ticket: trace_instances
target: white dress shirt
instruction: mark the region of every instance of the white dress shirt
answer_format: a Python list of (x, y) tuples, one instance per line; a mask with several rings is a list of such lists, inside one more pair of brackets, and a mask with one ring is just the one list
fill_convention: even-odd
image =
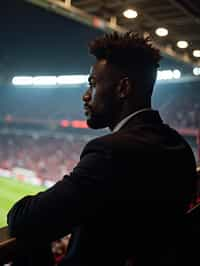
[(118, 131), (125, 123), (127, 123), (128, 120), (134, 116), (142, 112), (153, 110), (150, 108), (144, 108), (142, 109), (141, 109), (129, 115), (120, 121), (114, 128), (112, 132), (113, 132), (113, 133)]

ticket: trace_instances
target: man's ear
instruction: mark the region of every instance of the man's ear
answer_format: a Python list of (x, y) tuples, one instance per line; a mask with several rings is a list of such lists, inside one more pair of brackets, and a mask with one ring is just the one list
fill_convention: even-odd
[(128, 77), (124, 77), (126, 78), (122, 78), (119, 83), (118, 88), (118, 95), (120, 99), (124, 99), (127, 98), (131, 91), (131, 87), (130, 80), (129, 81)]

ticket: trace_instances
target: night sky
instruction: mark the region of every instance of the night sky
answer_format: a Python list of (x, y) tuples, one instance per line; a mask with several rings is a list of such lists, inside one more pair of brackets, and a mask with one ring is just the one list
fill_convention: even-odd
[(0, 73), (12, 73), (12, 75), (25, 75), (30, 74), (34, 75), (43, 74), (63, 74), (88, 73), (90, 65), (93, 59), (88, 53), (87, 46), (88, 42), (102, 33), (102, 32), (67, 18), (52, 13), (26, 2), (19, 0), (7, 0), (2, 2), (0, 8)]
[[(0, 6), (0, 78), (9, 79), (15, 75), (45, 75), (56, 74), (54, 75), (88, 73), (90, 66), (94, 59), (88, 54), (87, 45), (89, 41), (102, 34), (102, 32), (90, 27), (45, 10), (22, 0), (3, 0)], [(183, 67), (182, 63), (178, 63), (171, 59), (165, 59), (161, 62), (161, 67), (167, 68)]]

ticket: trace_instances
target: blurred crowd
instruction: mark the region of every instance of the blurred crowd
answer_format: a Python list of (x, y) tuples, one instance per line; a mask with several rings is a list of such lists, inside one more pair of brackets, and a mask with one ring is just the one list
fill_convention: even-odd
[(184, 97), (179, 100), (181, 101), (174, 101), (174, 102), (170, 104), (170, 107), (161, 109), (161, 113), (165, 121), (173, 127), (181, 129), (184, 128), (191, 128), (195, 129), (200, 128), (200, 103), (193, 103), (188, 102), (188, 99), (184, 98)]
[(200, 128), (200, 96), (198, 88), (200, 83), (185, 82), (177, 83), (168, 84), (161, 84), (157, 86), (154, 92), (153, 103), (155, 108), (159, 110), (165, 122), (171, 126), (177, 128), (190, 128), (195, 129)]
[(64, 175), (70, 173), (79, 160), (79, 157), (82, 149), (90, 137), (82, 135), (68, 134), (67, 133), (63, 136), (42, 136), (38, 134), (28, 135), (4, 134), (0, 134), (0, 168), (11, 170), (15, 167), (19, 167), (31, 170), (36, 172), (38, 178), (40, 178), (43, 180), (49, 180), (56, 181), (60, 179)]

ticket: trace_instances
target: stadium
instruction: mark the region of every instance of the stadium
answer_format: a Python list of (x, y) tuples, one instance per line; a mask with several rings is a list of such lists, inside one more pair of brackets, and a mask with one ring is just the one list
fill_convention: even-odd
[[(8, 18), (1, 22), (7, 24), (6, 29), (7, 33), (1, 28), (0, 34), (5, 43), (0, 45), (3, 52), (1, 57), (0, 72), (0, 96), (1, 100), (0, 109), (0, 229), (0, 265), (8, 265), (13, 258), (14, 241), (9, 239), (7, 232), (7, 213), (15, 202), (27, 195), (33, 195), (50, 188), (65, 176), (70, 174), (79, 162), (81, 153), (87, 143), (91, 140), (109, 133), (109, 129), (93, 130), (88, 127), (86, 122), (83, 108), (82, 97), (88, 85), (88, 75), (92, 59), (88, 57), (86, 46), (89, 41), (105, 32), (117, 31), (122, 32), (129, 29), (139, 31), (145, 36), (149, 34), (155, 39), (155, 45), (161, 50), (163, 58), (158, 71), (153, 97), (153, 108), (159, 111), (164, 122), (177, 130), (189, 144), (194, 154), (197, 170), (200, 165), (200, 60), (200, 33), (199, 29), (200, 13), (200, 7), (198, 1), (165, 1), (169, 4), (155, 3), (149, 4), (147, 0), (137, 1), (129, 1), (129, 6), (138, 11), (138, 20), (135, 26), (127, 22), (128, 18), (118, 14), (122, 9), (122, 1), (109, 1), (109, 4), (104, 1), (56, 1), (52, 0), (28, 1), (8, 1), (3, 8), (2, 14), (7, 14)], [(155, 29), (160, 26), (159, 21), (163, 17), (162, 25), (169, 26), (169, 32), (167, 37), (155, 33)], [(194, 202), (191, 202), (191, 207), (198, 205), (200, 198), (200, 183), (198, 179), (197, 186), (197, 191)], [(185, 49), (174, 44), (178, 41), (185, 41)], [(12, 42), (16, 41), (16, 51), (13, 52)], [(183, 29), (186, 22), (189, 28), (188, 33)], [(15, 28), (10, 27), (16, 23)], [(12, 11), (9, 5), (13, 5)]]

